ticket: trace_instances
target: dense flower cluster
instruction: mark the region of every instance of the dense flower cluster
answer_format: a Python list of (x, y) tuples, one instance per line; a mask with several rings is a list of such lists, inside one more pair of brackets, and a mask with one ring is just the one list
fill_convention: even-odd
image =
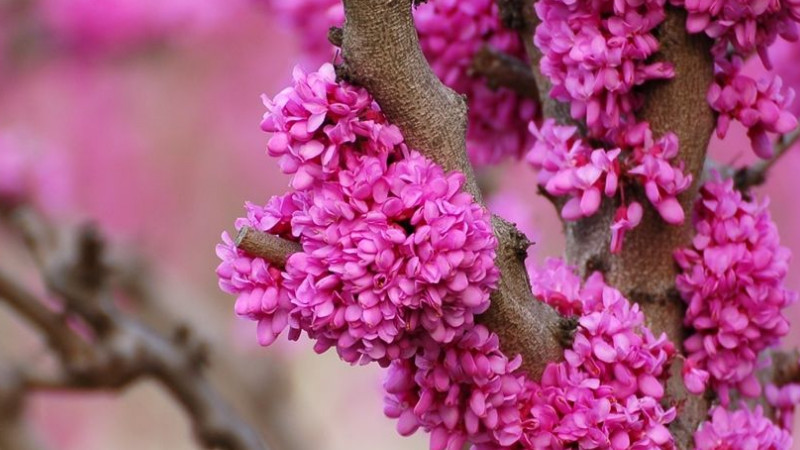
[(795, 0), (764, 0), (760, 1), (734, 0), (713, 1), (709, 0), (672, 0), (671, 3), (683, 7), (688, 11), (687, 30), (692, 33), (704, 32), (708, 36), (716, 40), (717, 51), (721, 51), (731, 45), (738, 54), (746, 55), (758, 51), (765, 63), (770, 67), (766, 49), (770, 45), (775, 42), (778, 36), (791, 41), (798, 39), (798, 29), (796, 21), (800, 21), (800, 3)]
[(431, 449), (457, 449), (470, 441), (477, 449), (568, 448), (577, 444), (582, 448), (673, 448), (672, 438), (666, 427), (675, 417), (675, 409), (664, 409), (660, 403), (664, 393), (663, 383), (674, 349), (664, 335), (656, 339), (643, 324), (644, 318), (636, 305), (632, 306), (619, 292), (607, 286), (599, 274), (592, 275), (582, 288), (579, 276), (562, 262), (550, 260), (543, 270), (532, 273), (533, 292), (564, 313), (581, 315), (572, 348), (565, 351), (565, 362), (548, 364), (540, 383), (517, 375), (518, 359), (510, 360), (499, 351), (496, 336), (480, 325), (453, 346), (427, 348), (414, 359), (392, 363), (385, 383), (387, 416), (399, 418), (398, 429), (403, 434), (410, 434), (420, 427), (431, 432)]
[[(493, 0), (432, 0), (416, 7), (414, 15), (421, 47), (433, 70), (444, 83), (459, 93), (468, 96), (468, 121), (467, 146), (470, 159), (474, 165), (494, 164), (507, 157), (520, 158), (531, 144), (531, 137), (525, 130), (526, 124), (537, 117), (538, 106), (533, 100), (525, 98), (506, 88), (491, 89), (484, 78), (473, 76), (471, 68), (474, 56), (485, 45), (520, 59), (525, 57), (524, 48), (516, 32), (502, 28), (497, 6)], [(325, 36), (330, 26), (340, 26), (344, 20), (341, 0), (297, 0), (289, 2), (274, 0), (267, 0), (267, 4), (279, 19), (298, 31), (304, 50), (315, 60), (330, 60), (333, 54)]]
[(722, 406), (715, 407), (711, 412), (711, 419), (701, 424), (694, 436), (695, 449), (700, 450), (714, 450), (728, 448), (736, 448), (762, 450), (787, 450), (792, 448), (792, 439), (790, 433), (776, 425), (764, 415), (761, 406), (758, 406), (752, 411), (743, 403), (739, 410), (731, 411)]
[(267, 110), (261, 127), (274, 133), (268, 144), (269, 153), (280, 158), (282, 171), (291, 175), (294, 192), (273, 199), (263, 208), (248, 203), (248, 216), (237, 221), (237, 229), (246, 226), (301, 242), (303, 251), (290, 256), (283, 272), (234, 248), (227, 236), (217, 251), (223, 261), (218, 270), (222, 289), (239, 295), (236, 312), (259, 322), (259, 340), (267, 345), (288, 326), (291, 339), (306, 331), (320, 353), (334, 346), (342, 359), (351, 363), (377, 361), (385, 366), (392, 360), (412, 357), (421, 339), (442, 343), (452, 342), (473, 327), (473, 317), (488, 308), (489, 294), (499, 276), (494, 260), (496, 243), (487, 212), (462, 190), (463, 174), (445, 174), (442, 168), (416, 152), (406, 148), (399, 130), (388, 122), (366, 90), (336, 82), (332, 65), (326, 63), (318, 72), (308, 74), (296, 68), (293, 85), (265, 102)]
[(551, 96), (558, 100), (570, 103), (572, 118), (584, 118), (594, 138), (604, 138), (622, 125), (635, 123), (632, 114), (642, 102), (633, 89), (650, 80), (667, 79), (675, 75), (670, 63), (648, 61), (660, 45), (653, 32), (665, 18), (665, 0), (623, 1), (584, 1), (540, 0), (534, 6), (541, 22), (536, 28), (534, 42), (543, 53), (540, 71), (550, 79), (553, 85)]
[(676, 251), (675, 258), (682, 270), (677, 279), (677, 287), (688, 306), (685, 323), (693, 328), (694, 334), (684, 342), (690, 367), (709, 372), (711, 385), (719, 394), (724, 405), (729, 403), (729, 389), (737, 388), (744, 396), (756, 396), (760, 391), (759, 383), (754, 374), (759, 352), (777, 343), (788, 331), (789, 325), (782, 312), (795, 298), (784, 286), (790, 252), (780, 245), (777, 230), (766, 208), (766, 202), (761, 204), (743, 199), (742, 194), (734, 189), (732, 180), (721, 181), (718, 176), (702, 186), (695, 208), (694, 224), (696, 233), (691, 247)]
[(548, 365), (540, 385), (534, 385), (528, 390), (529, 400), (522, 413), (525, 419), (524, 448), (563, 448), (575, 443), (582, 448), (673, 448), (672, 437), (666, 427), (675, 417), (675, 409), (664, 409), (660, 403), (664, 394), (663, 381), (668, 375), (667, 367), (676, 351), (664, 334), (657, 338), (644, 325), (644, 317), (636, 304), (632, 305), (616, 290), (606, 285), (599, 273), (592, 274), (581, 289), (578, 277), (559, 261), (548, 261), (543, 273), (532, 275), (534, 292), (546, 293), (541, 298), (564, 312), (566, 305), (582, 305), (572, 307), (573, 313), (581, 313), (572, 348), (565, 351), (565, 362)]
[[(603, 196), (610, 197), (621, 195), (624, 184), (635, 182), (642, 184), (648, 199), (668, 224), (681, 224), (685, 213), (675, 197), (690, 187), (692, 176), (683, 173), (683, 164), (675, 161), (678, 154), (678, 139), (672, 132), (655, 141), (647, 122), (632, 126), (619, 136), (621, 147), (626, 149), (625, 153), (619, 148), (608, 150), (601, 148), (594, 149), (575, 135), (577, 128), (557, 125), (550, 119), (544, 122), (540, 128), (531, 123), (530, 130), (538, 138), (527, 157), (528, 162), (538, 171), (538, 183), (552, 196), (569, 196), (560, 213), (565, 220), (575, 220), (593, 215), (598, 211)], [(626, 205), (623, 200), (612, 226), (612, 252), (621, 250), (624, 233), (639, 224), (642, 214), (641, 205), (634, 201)]]
[(389, 124), (377, 105), (366, 90), (337, 82), (334, 67), (327, 62), (317, 72), (307, 73), (297, 66), (293, 73), (293, 84), (270, 99), (264, 95), (263, 100), (267, 109), (261, 124), (262, 130), (273, 133), (268, 143), (269, 156), (278, 157), (281, 170), (285, 173), (293, 175), (291, 184), (294, 189), (303, 190), (326, 181), (335, 181), (347, 159), (355, 155), (384, 155), (388, 152), (398, 153), (402, 147), (403, 138), (397, 126)]
[(775, 76), (758, 81), (741, 73), (743, 62), (740, 57), (733, 57), (732, 60), (718, 59), (715, 68), (715, 78), (707, 95), (709, 103), (718, 114), (716, 131), (719, 137), (724, 138), (732, 120), (737, 120), (747, 128), (754, 150), (759, 157), (766, 158), (772, 156), (772, 145), (767, 133), (788, 133), (798, 126), (797, 118), (788, 108), (794, 98), (794, 91), (782, 92), (781, 77)]
[(524, 386), (524, 377), (514, 373), (521, 363), (520, 356), (510, 361), (500, 350), (497, 336), (479, 324), (454, 344), (444, 347), (428, 344), (413, 360), (393, 362), (384, 384), (386, 396), (384, 413), (389, 417), (399, 419), (397, 427), (400, 435), (410, 435), (421, 427), (431, 433), (431, 449), (461, 449), (467, 441), (474, 444), (486, 444), (489, 448), (508, 447), (519, 442), (523, 429), (521, 413), (518, 406)]
[(716, 40), (712, 49), (715, 77), (707, 95), (709, 104), (718, 114), (717, 133), (720, 138), (725, 137), (731, 120), (738, 120), (746, 127), (753, 147), (758, 157), (767, 158), (772, 154), (771, 143), (767, 133), (786, 133), (797, 127), (797, 118), (787, 109), (795, 94), (792, 90), (782, 91), (783, 84), (780, 77), (771, 72), (758, 81), (741, 72), (743, 61), (756, 50), (767, 69), (773, 69), (767, 50), (779, 36), (790, 41), (798, 40), (798, 22), (800, 18), (800, 3), (795, 0), (764, 0), (760, 1), (732, 0), (672, 0), (673, 4), (684, 7), (688, 11), (687, 30), (692, 33), (703, 33)]

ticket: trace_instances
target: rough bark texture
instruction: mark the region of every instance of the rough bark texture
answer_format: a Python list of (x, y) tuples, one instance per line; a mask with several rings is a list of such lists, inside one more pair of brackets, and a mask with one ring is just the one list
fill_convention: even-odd
[[(640, 114), (641, 119), (649, 121), (656, 137), (670, 131), (678, 135), (680, 142), (680, 158), (685, 162), (687, 172), (694, 176), (693, 186), (679, 198), (688, 218), (682, 226), (667, 225), (649, 204), (641, 190), (626, 192), (627, 198), (636, 198), (646, 207), (641, 225), (626, 235), (623, 251), (618, 256), (610, 253), (610, 227), (617, 205), (607, 199), (599, 212), (590, 218), (565, 224), (567, 243), (567, 260), (579, 268), (583, 275), (599, 270), (605, 274), (607, 282), (641, 305), (651, 329), (657, 333), (665, 332), (680, 350), (684, 337), (683, 321), (684, 305), (674, 288), (677, 269), (672, 256), (675, 249), (685, 246), (690, 242), (693, 233), (689, 217), (693, 201), (696, 196), (707, 147), (714, 125), (714, 117), (704, 98), (713, 76), (709, 40), (702, 36), (690, 36), (685, 30), (686, 12), (668, 6), (666, 20), (659, 30), (661, 49), (657, 58), (674, 63), (676, 77), (671, 81), (649, 83), (645, 89), (646, 103)], [(549, 98), (550, 83), (539, 71), (540, 52), (532, 43), (531, 35), (538, 21), (529, 3), (515, 0), (500, 0), (501, 6), (522, 8), (515, 11), (503, 11), (504, 21), (519, 30), (528, 48), (532, 66), (543, 101), (542, 109), (545, 117), (555, 118), (561, 122), (575, 124), (567, 106)], [(707, 417), (708, 399), (688, 394), (680, 377), (680, 361), (672, 367), (672, 376), (667, 384), (667, 400), (678, 406), (679, 412), (671, 430), (680, 448), (691, 448), (693, 430)]]
[[(465, 188), (480, 202), (481, 194), (466, 153), (466, 104), (462, 97), (442, 84), (430, 68), (420, 48), (411, 13), (412, 0), (344, 0), (346, 22), (343, 30), (342, 47), (344, 61), (343, 74), (350, 80), (368, 89), (391, 121), (400, 127), (410, 146), (420, 151), (448, 170), (458, 170), (467, 177)], [(538, 377), (548, 362), (562, 359), (562, 329), (569, 327), (569, 322), (562, 319), (551, 309), (538, 303), (532, 296), (520, 251), (520, 235), (512, 225), (495, 221), (495, 232), (499, 241), (497, 264), (503, 273), (500, 288), (492, 294), (492, 306), (481, 320), (499, 335), (504, 350), (510, 355), (522, 354), (524, 367), (532, 377)]]

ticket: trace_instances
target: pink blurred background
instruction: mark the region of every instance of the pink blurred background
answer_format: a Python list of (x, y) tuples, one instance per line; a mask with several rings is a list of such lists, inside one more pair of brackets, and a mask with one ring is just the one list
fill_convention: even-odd
[[(74, 182), (69, 192), (63, 192), (70, 207), (54, 211), (65, 223), (95, 220), (111, 237), (143, 252), (152, 263), (160, 299), (173, 315), (193, 324), (213, 346), (214, 380), (234, 399), (238, 408), (274, 442), (298, 449), (407, 449), (427, 447), (426, 437), (399, 438), (393, 423), (382, 415), (379, 368), (349, 367), (330, 354), (317, 356), (306, 343), (282, 343), (266, 350), (257, 346), (253, 325), (232, 316), (233, 299), (217, 290), (214, 248), (222, 230), (230, 229), (245, 200), (260, 202), (287, 189), (287, 179), (264, 153), (267, 137), (258, 127), (263, 110), (259, 94), (274, 94), (286, 84), (299, 49), (297, 40), (258, 6), (235, 1), (225, 8), (200, 7), (189, 0), (165, 2), (142, 1), (138, 8), (169, 2), (176, 9), (162, 8), (156, 20), (137, 10), (129, 16), (158, 25), (151, 28), (136, 23), (95, 21), (84, 12), (85, 25), (57, 17), (59, 7), (93, 10), (91, 0), (47, 0), (55, 5), (49, 25), (66, 37), (42, 51), (20, 38), (20, 33), (34, 33), (16, 15), (4, 20), (1, 40), (6, 52), (0, 71), (0, 129), (20, 135), (46, 155), (55, 155)], [(37, 395), (25, 413), (45, 448), (62, 450), (123, 449), (196, 449), (184, 414), (154, 384), (142, 383), (119, 394)], [(564, 242), (554, 209), (536, 193), (533, 173), (523, 165), (507, 164), (487, 170), (485, 176), (502, 201), (494, 200), (500, 213), (523, 224), (535, 242), (534, 259), (560, 255)], [(797, 200), (800, 151), (794, 150), (776, 167), (762, 192), (772, 198), (772, 213), (783, 233), (783, 242), (800, 255), (800, 208)], [(0, 310), (1, 351), (21, 355), (41, 348), (5, 310)], [(714, 142), (712, 154), (721, 162), (742, 164), (750, 160), (745, 133), (735, 129), (725, 142)], [(775, 60), (792, 62), (800, 55), (799, 49), (785, 46), (775, 52), (792, 56)], [(793, 264), (789, 285), (800, 289), (800, 264)], [(240, 381), (259, 394), (255, 400), (241, 395)], [(785, 345), (800, 344), (800, 327), (794, 328)], [(0, 10), (12, 8), (15, 0), (0, 0)], [(797, 322), (800, 318), (797, 306), (789, 314)]]

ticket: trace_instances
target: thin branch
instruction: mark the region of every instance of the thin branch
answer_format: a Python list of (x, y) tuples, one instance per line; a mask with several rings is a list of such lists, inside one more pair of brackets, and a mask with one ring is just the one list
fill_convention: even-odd
[(772, 157), (768, 159), (760, 161), (751, 166), (742, 168), (737, 171), (734, 176), (734, 180), (736, 188), (742, 191), (746, 191), (753, 187), (762, 185), (766, 180), (766, 176), (769, 171), (781, 157), (785, 155), (800, 139), (800, 126), (792, 131), (779, 137), (774, 146), (774, 152)]
[[(110, 297), (107, 279), (110, 273), (105, 267), (103, 243), (98, 233), (91, 228), (84, 228), (67, 255), (55, 250), (64, 246), (52, 245), (49, 238), (55, 234), (49, 224), (31, 210), (14, 214), (12, 224), (18, 226), (37, 262), (46, 286), (63, 300), (66, 312), (78, 316), (91, 328), (93, 340), (89, 342), (76, 340), (59, 316), (46, 310), (43, 301), (7, 276), (0, 275), (0, 298), (18, 312), (45, 336), (60, 359), (62, 372), (56, 378), (38, 378), (38, 382), (29, 384), (31, 389), (121, 389), (136, 381), (150, 377), (164, 385), (190, 416), (198, 440), (206, 447), (236, 450), (258, 450), (266, 448), (259, 436), (234, 413), (202, 374), (207, 355), (205, 345), (194, 340), (185, 327), (179, 327), (171, 338), (160, 334), (141, 322), (130, 319), (115, 307)], [(60, 344), (61, 340), (72, 343), (69, 347)], [(48, 239), (47, 246), (40, 239)]]
[(539, 93), (536, 81), (530, 68), (526, 63), (512, 56), (485, 45), (474, 55), (470, 69), (470, 75), (485, 77), (489, 86), (493, 89), (504, 87), (512, 90), (521, 96), (530, 98), (539, 103)]
[(299, 243), (287, 240), (267, 233), (262, 232), (246, 226), (241, 228), (235, 242), (235, 246), (251, 255), (261, 257), (279, 267), (284, 267), (288, 258), (291, 254), (301, 252), (303, 248)]

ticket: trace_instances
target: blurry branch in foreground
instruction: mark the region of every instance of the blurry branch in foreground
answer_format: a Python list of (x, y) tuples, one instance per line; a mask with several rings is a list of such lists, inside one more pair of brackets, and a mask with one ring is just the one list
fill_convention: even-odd
[[(23, 206), (5, 210), (0, 218), (22, 236), (48, 291), (47, 301), (6, 272), (0, 270), (0, 302), (4, 302), (42, 336), (57, 359), (56, 370), (43, 370), (35, 366), (8, 368), (3, 375), (5, 379), (0, 385), (0, 408), (6, 414), (20, 409), (25, 396), (31, 392), (98, 390), (119, 390), (136, 382), (149, 379), (159, 382), (183, 408), (190, 418), (196, 438), (204, 447), (234, 450), (254, 450), (267, 448), (257, 433), (236, 415), (203, 374), (209, 354), (206, 345), (195, 338), (195, 334), (185, 325), (173, 325), (171, 335), (160, 333), (148, 325), (122, 312), (112, 300), (112, 273), (106, 261), (105, 243), (96, 229), (87, 225), (71, 234), (56, 229), (35, 212)], [(10, 423), (19, 418), (0, 417)], [(7, 429), (0, 425), (0, 433)], [(48, 306), (57, 301), (57, 307)]]

